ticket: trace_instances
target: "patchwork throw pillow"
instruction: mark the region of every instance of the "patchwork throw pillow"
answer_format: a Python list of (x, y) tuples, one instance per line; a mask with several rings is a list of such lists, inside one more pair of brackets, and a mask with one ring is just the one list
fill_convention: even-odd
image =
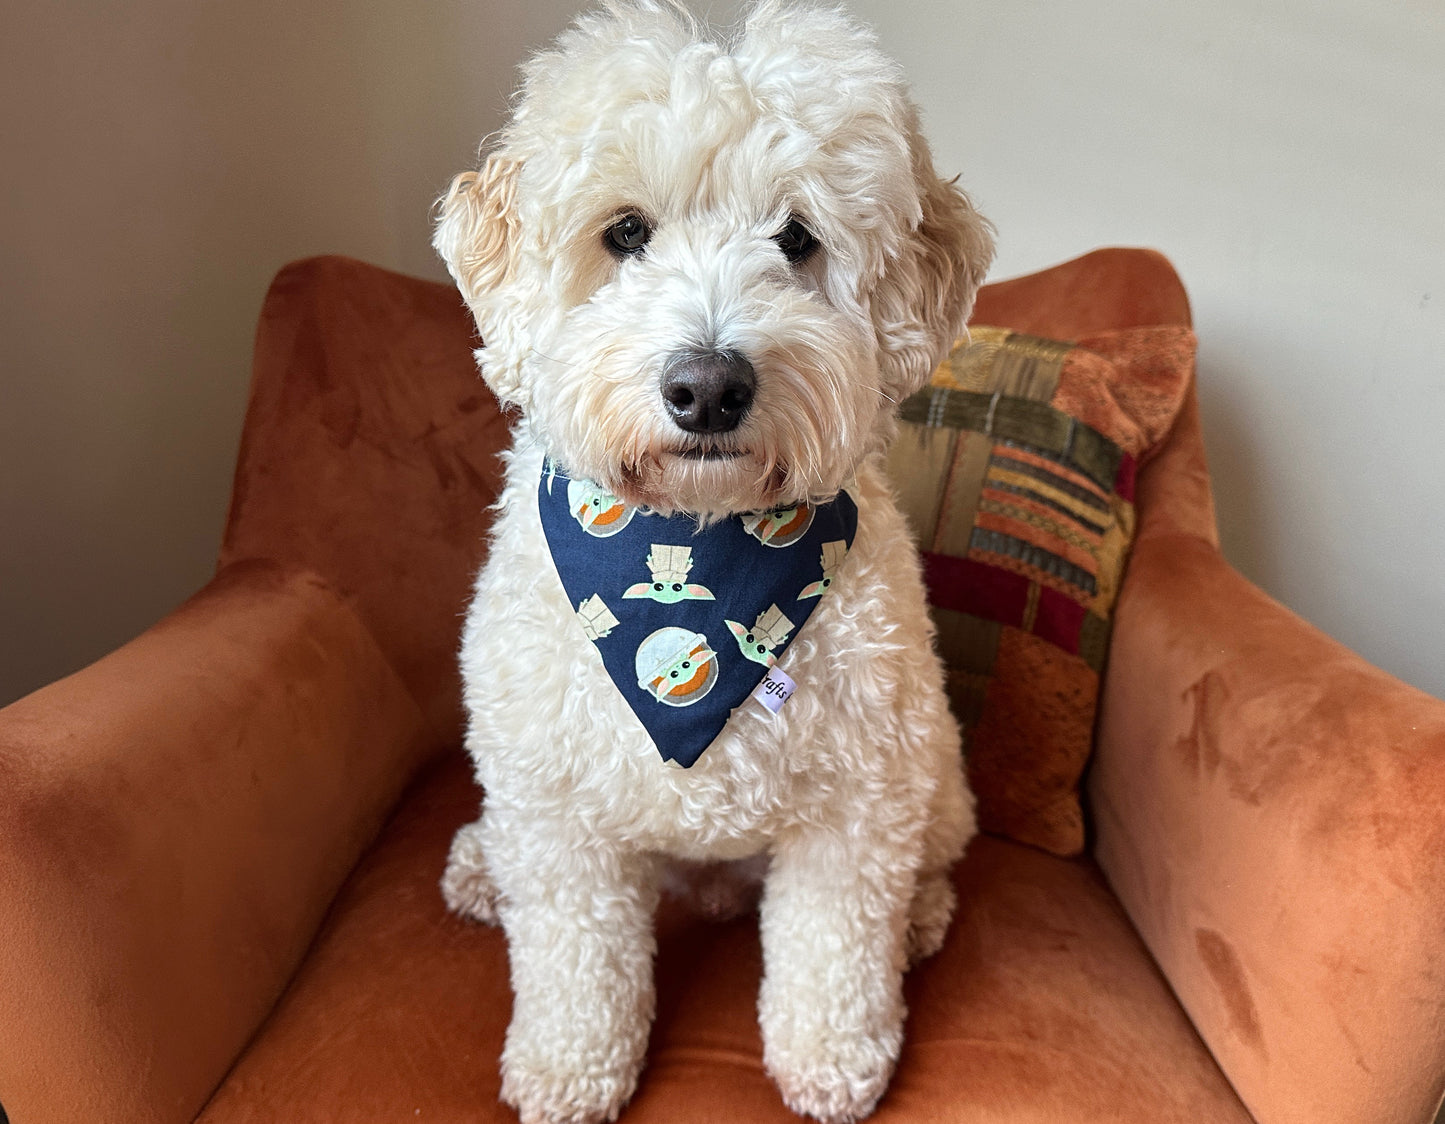
[(1193, 368), (1195, 337), (1187, 327), (1162, 326), (1113, 331), (1069, 343), (977, 326), (936, 371), (930, 387), (904, 402), (888, 468), (923, 555), (925, 577), (954, 712), (964, 729), (970, 780), (977, 798), (980, 828), (1062, 855), (1078, 854), (1085, 844), (1079, 783), (1091, 750), (1100, 677), (1107, 656), (1111, 617), (1135, 527), (1134, 486), (1138, 466), (1168, 432), (1183, 402)]

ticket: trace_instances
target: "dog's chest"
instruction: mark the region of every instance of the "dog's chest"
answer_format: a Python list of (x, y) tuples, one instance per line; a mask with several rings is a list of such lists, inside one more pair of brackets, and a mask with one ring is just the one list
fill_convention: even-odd
[(754, 698), (736, 708), (720, 736), (690, 769), (664, 760), (604, 669), (551, 565), (533, 496), (536, 468), (515, 460), (508, 495), (497, 520), (489, 563), (480, 575), (463, 640), (462, 667), (471, 722), (469, 747), (487, 791), (613, 838), (629, 838), (640, 846), (698, 858), (733, 858), (762, 850), (792, 823), (822, 816), (841, 789), (870, 781), (888, 768), (888, 754), (869, 749), (887, 742), (890, 716), (860, 703), (856, 684), (879, 676), (878, 647), (859, 619), (880, 609), (866, 556), (835, 583), (786, 653), (785, 667), (798, 689), (776, 715)]

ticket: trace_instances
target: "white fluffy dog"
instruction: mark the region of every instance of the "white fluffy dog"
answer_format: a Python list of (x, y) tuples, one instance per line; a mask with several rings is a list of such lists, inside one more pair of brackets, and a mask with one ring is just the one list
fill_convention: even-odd
[[(488, 558), (477, 583), (461, 646), (470, 752), (486, 796), (481, 818), (457, 833), (442, 886), (452, 909), (505, 927), (516, 1002), (502, 1060), (503, 1096), (527, 1122), (613, 1120), (636, 1087), (654, 1010), (652, 918), (667, 857), (710, 864), (766, 856), (760, 927), (766, 968), (758, 1004), (767, 1068), (793, 1110), (832, 1122), (866, 1117), (885, 1089), (902, 1045), (904, 967), (939, 948), (955, 902), (947, 873), (975, 829), (956, 727), (948, 712), (916, 555), (880, 467), (896, 403), (921, 387), (962, 329), (993, 251), (989, 228), (958, 189), (937, 177), (902, 78), (869, 33), (837, 10), (759, 3), (731, 42), (708, 42), (683, 10), (645, 0), (617, 0), (578, 22), (527, 65), (516, 110), (479, 171), (460, 174), (442, 202), (434, 239), (486, 341), (477, 356), (486, 383), (518, 417)], [(608, 674), (548, 556), (537, 483), (552, 462), (645, 519), (689, 512), (703, 529), (743, 514), (825, 503), (845, 489), (857, 504), (857, 537), (779, 663), (798, 688), (781, 712), (747, 700), (690, 769), (665, 760)]]

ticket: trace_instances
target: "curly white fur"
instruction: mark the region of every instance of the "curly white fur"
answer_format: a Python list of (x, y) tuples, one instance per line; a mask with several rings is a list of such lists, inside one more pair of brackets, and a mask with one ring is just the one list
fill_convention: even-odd
[[(488, 385), (520, 414), (492, 538), (462, 639), (469, 750), (486, 793), (482, 819), (457, 833), (442, 887), (452, 909), (505, 926), (516, 1000), (503, 1058), (503, 1095), (528, 1122), (613, 1120), (631, 1094), (643, 1063), (653, 1008), (651, 920), (666, 855), (698, 863), (768, 857), (761, 917), (765, 970), (759, 1005), (767, 1065), (791, 1108), (829, 1122), (867, 1116), (886, 1087), (902, 1042), (902, 970), (940, 945), (954, 904), (947, 871), (975, 830), (956, 729), (946, 707), (917, 560), (880, 468), (896, 400), (920, 387), (963, 325), (993, 249), (988, 227), (957, 188), (937, 178), (899, 73), (865, 31), (839, 11), (759, 3), (730, 44), (711, 43), (680, 9), (638, 0), (588, 14), (527, 66), (517, 110), (480, 170), (459, 175), (442, 203), (435, 239), (487, 342), (476, 355)], [(833, 586), (781, 661), (799, 688), (778, 716), (749, 702), (691, 770), (664, 762), (583, 638), (549, 559), (537, 511), (536, 480), (548, 453), (632, 503), (714, 517), (832, 496), (847, 483), (860, 508), (856, 541)], [(689, 349), (736, 351), (757, 371), (756, 399), (735, 432), (704, 439), (682, 431), (664, 408), (659, 383), (668, 360)], [(606, 229), (626, 211), (644, 216), (652, 233), (642, 253), (623, 257), (607, 250)], [(792, 266), (773, 239), (794, 216), (819, 238), (820, 252)], [(701, 446), (728, 456), (683, 457)]]

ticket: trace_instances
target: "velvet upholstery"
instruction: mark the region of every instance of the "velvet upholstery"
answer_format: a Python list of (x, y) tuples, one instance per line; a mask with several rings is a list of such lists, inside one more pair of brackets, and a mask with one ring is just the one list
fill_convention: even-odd
[(321, 574), (354, 606), (432, 722), (438, 745), (455, 745), (460, 731), (460, 682), (456, 664), (457, 614), (464, 609), (489, 520), (488, 504), (501, 484), (501, 466), (495, 454), (508, 443), (507, 423), (474, 370), (472, 321), (452, 289), (400, 277), (344, 258), (319, 258), (296, 263), (280, 271), (267, 297), (258, 329), (253, 383), (219, 565), (257, 556)]
[[(874, 1120), (889, 1122), (1007, 1121), (1011, 1124), (1136, 1120), (1164, 1124), (1245, 1124), (1249, 1119), (1192, 1030), (1095, 867), (999, 840), (979, 839), (955, 874), (963, 906), (943, 951), (908, 977), (909, 1039), (899, 1071)], [(516, 1121), (515, 1113), (498, 1102), (498, 1060), (510, 1011), (505, 942), (500, 931), (447, 916), (435, 886), (453, 830), (474, 816), (479, 797), (458, 754), (423, 777), (344, 889), (300, 973), (267, 1024), (200, 1118), (201, 1124), (269, 1124), (274, 1121)], [(660, 921), (657, 1017), (641, 1086), (623, 1118), (626, 1124), (784, 1124), (794, 1120), (763, 1071), (755, 1004), (761, 966), (755, 916), (717, 926), (664, 907)]]
[(1445, 912), (1445, 706), (1371, 667), (1246, 584), (1205, 541), (1185, 535), (1152, 534), (1138, 544), (1118, 621), (1091, 785), (1100, 862), (1202, 1034), (1259, 1121), (1359, 1124), (1431, 1120), (1445, 1084), (1445, 996), (1440, 965)]
[(1372, 667), (1246, 582), (1220, 555), (1197, 401), (1191, 394), (1170, 438), (1139, 482), (1139, 527), (1116, 618), (1089, 786), (1099, 863), (1207, 1044), (1256, 1118), (1265, 1124), (1432, 1122), (1445, 1092), (1445, 980), (1438, 966), (1445, 915), (1445, 705)]
[(316, 575), (253, 562), (236, 565), (153, 629), (92, 666), (0, 710), (0, 1099), (13, 1122), (179, 1122), (193, 1115), (295, 970), (332, 896), (394, 802), (428, 736), (420, 709), (355, 616)]
[[(474, 377), (471, 330), (452, 290), (339, 259), (318, 259), (284, 269), (266, 303), (232, 510), (217, 580), (148, 633), (94, 665), (0, 711), (0, 1094), (14, 1124), (276, 1120), (512, 1120), (496, 1103), (497, 1056), (510, 996), (500, 934), (443, 915), (436, 886), (447, 837), (478, 799), (461, 764), (454, 650), (469, 577), (481, 559), (505, 423)], [(1090, 793), (1099, 857), (1066, 860), (986, 837), (976, 840), (957, 873), (963, 903), (943, 952), (909, 978), (910, 1038), (880, 1121), (1248, 1121), (1236, 1088), (1261, 1124), (1307, 1119), (1422, 1124), (1443, 1074), (1441, 982), (1429, 963), (1441, 935), (1439, 814), (1445, 705), (1405, 688), (1318, 635), (1247, 585), (1220, 560), (1194, 398), (1138, 479), (1139, 534), (1118, 606)], [(659, 965), (659, 1016), (648, 1068), (628, 1120), (790, 1120), (758, 1066), (755, 921), (707, 927), (666, 912)], [(1114, 250), (982, 290), (977, 318), (1063, 340), (1133, 325), (1188, 323), (1187, 299), (1168, 262), (1154, 253)]]

